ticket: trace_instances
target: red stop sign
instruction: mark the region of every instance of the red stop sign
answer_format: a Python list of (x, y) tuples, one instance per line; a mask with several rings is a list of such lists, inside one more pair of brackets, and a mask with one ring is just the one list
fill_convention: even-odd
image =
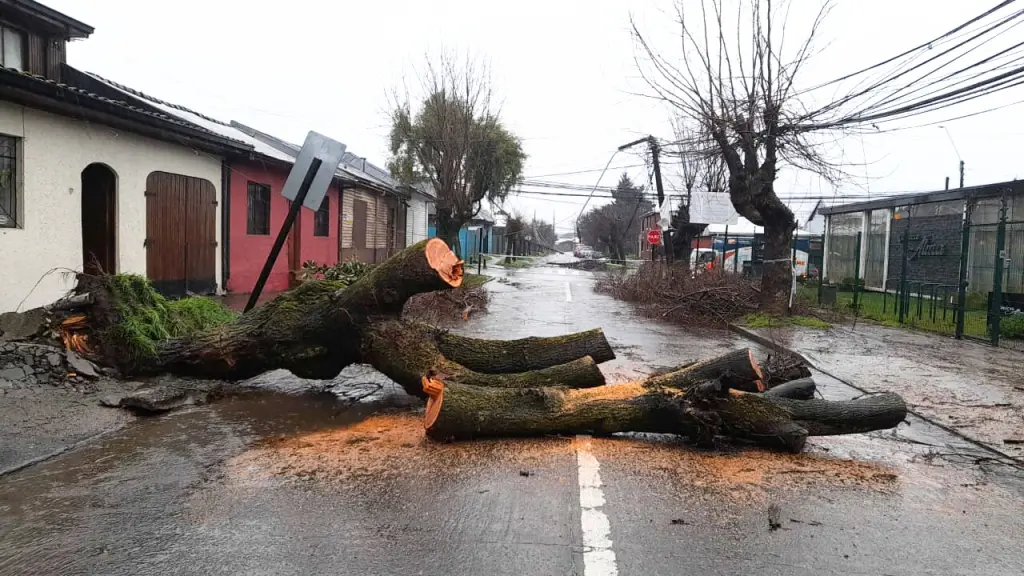
[(655, 229), (647, 231), (647, 240), (649, 244), (656, 245), (661, 243), (661, 230)]

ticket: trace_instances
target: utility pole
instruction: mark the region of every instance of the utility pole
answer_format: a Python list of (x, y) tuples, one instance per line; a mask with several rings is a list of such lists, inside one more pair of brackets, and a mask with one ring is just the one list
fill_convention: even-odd
[[(651, 151), (659, 209), (664, 205), (664, 192), (659, 158), (660, 150), (657, 140), (653, 136), (649, 136), (649, 143)], [(662, 243), (664, 247), (665, 260), (669, 263), (672, 259), (671, 240), (671, 234), (669, 230), (664, 230), (662, 237)]]
[(945, 177), (945, 190), (949, 190), (950, 179), (947, 175), (947, 177)]
[(964, 188), (965, 168), (965, 162), (962, 160), (960, 160), (959, 165), (960, 188)]

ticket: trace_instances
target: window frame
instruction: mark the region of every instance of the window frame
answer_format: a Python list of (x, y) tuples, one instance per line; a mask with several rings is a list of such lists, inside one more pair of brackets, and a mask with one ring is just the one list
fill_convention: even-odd
[(3, 213), (4, 218), (8, 222), (0, 222), (0, 229), (17, 229), (22, 228), (22, 215), (19, 161), (21, 156), (21, 137), (4, 134), (0, 134), (0, 140), (10, 140), (10, 155), (0, 153), (0, 165), (9, 160), (11, 174), (10, 179), (9, 206), (0, 205), (0, 209)]
[(313, 224), (313, 237), (330, 237), (330, 195), (325, 195), (318, 210), (314, 213)]
[[(28, 34), (23, 30), (0, 21), (0, 66), (17, 70), (23, 72), (27, 70), (27, 40)], [(20, 55), (21, 61), (18, 66), (11, 66), (6, 60), (6, 35), (8, 31), (12, 32), (20, 37)]]
[[(246, 234), (254, 236), (270, 236), (272, 208), (271, 210), (272, 187), (268, 184), (252, 181), (247, 181), (247, 188)], [(265, 194), (265, 198), (255, 198), (264, 204), (263, 208), (264, 220), (261, 227), (256, 225), (260, 223), (255, 219), (257, 207), (254, 206), (254, 194)]]

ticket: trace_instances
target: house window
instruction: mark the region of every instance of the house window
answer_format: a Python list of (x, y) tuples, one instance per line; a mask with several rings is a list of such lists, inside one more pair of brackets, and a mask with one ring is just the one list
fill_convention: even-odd
[(247, 225), (247, 234), (252, 235), (270, 235), (270, 204), (271, 190), (269, 185), (249, 181), (248, 186)]
[(313, 236), (324, 237), (329, 236), (330, 208), (329, 196), (325, 196), (320, 206), (320, 207), (314, 215), (314, 223)]
[(20, 32), (5, 26), (0, 26), (0, 43), (2, 43), (2, 51), (0, 51), (0, 62), (4, 67), (11, 68), (21, 71), (25, 70), (24, 61), (24, 48), (25, 44), (24, 35)]
[(19, 207), (18, 203), (17, 154), (18, 139), (13, 137), (0, 135), (0, 228), (18, 228), (18, 213)]

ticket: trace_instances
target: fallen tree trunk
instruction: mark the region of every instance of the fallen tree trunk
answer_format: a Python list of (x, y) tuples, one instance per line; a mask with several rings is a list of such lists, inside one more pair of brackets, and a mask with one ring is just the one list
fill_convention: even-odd
[(397, 317), (408, 299), (416, 294), (460, 286), (462, 281), (463, 265), (442, 240), (434, 238), (411, 246), (376, 267), (366, 275), (347, 287), (325, 281), (310, 281), (244, 314), (236, 321), (189, 337), (169, 340), (159, 343), (156, 357), (144, 359), (127, 368), (130, 373), (172, 373), (199, 377), (235, 380), (251, 377), (273, 369), (284, 368), (306, 378), (332, 378), (347, 365), (359, 359), (362, 332), (377, 317)]
[(730, 390), (716, 381), (706, 381), (683, 390), (641, 383), (634, 383), (579, 390), (556, 388), (507, 389), (472, 386), (425, 377), (421, 382), (429, 398), (424, 424), (429, 437), (439, 440), (457, 440), (495, 436), (532, 436), (570, 434), (609, 434), (621, 432), (677, 433), (703, 443), (718, 435), (754, 442), (763, 446), (795, 452), (802, 450), (807, 436), (852, 433), (895, 427), (906, 417), (906, 406), (898, 395), (890, 394), (843, 402), (818, 400), (800, 401)]
[[(591, 357), (569, 358), (566, 363), (529, 371), (494, 373), (478, 372), (448, 358), (439, 350), (438, 332), (429, 326), (392, 320), (378, 321), (368, 328), (363, 338), (362, 358), (400, 385), (410, 394), (423, 396), (421, 378), (425, 375), (434, 375), (447, 381), (467, 385), (487, 387), (510, 388), (563, 387), (572, 388), (588, 388), (605, 385), (604, 376)], [(499, 348), (503, 341), (476, 340), (482, 347)]]
[(595, 329), (568, 335), (552, 337), (531, 337), (513, 340), (485, 340), (461, 336), (446, 332), (439, 335), (437, 339), (438, 348), (445, 357), (474, 371), (494, 374), (530, 371), (547, 368), (588, 356), (597, 364), (615, 359), (615, 355), (601, 329)]

